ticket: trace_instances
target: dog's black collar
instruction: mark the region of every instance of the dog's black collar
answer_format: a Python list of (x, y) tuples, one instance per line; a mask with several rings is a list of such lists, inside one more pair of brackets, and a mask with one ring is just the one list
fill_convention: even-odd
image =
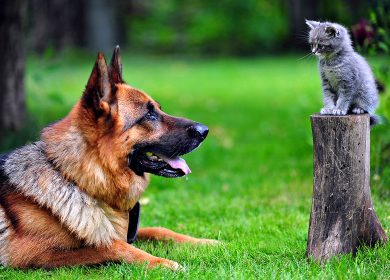
[(129, 220), (127, 236), (127, 241), (130, 245), (131, 244), (135, 241), (137, 235), (139, 223), (140, 213), (140, 204), (138, 201), (134, 206), (129, 212)]

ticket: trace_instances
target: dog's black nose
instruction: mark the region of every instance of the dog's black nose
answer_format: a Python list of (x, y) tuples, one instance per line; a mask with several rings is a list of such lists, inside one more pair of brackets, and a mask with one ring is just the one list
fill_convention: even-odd
[(191, 137), (199, 139), (201, 141), (203, 141), (206, 137), (208, 133), (209, 130), (207, 126), (200, 124), (196, 124), (194, 125), (193, 125), (188, 128), (188, 132)]

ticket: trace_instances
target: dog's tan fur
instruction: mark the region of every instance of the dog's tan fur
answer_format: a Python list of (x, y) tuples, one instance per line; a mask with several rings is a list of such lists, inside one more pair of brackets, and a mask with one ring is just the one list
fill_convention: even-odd
[[(116, 48), (110, 66), (107, 66), (103, 55), (99, 53), (97, 60), (82, 98), (64, 119), (44, 129), (41, 140), (14, 151), (3, 161), (3, 181), (0, 180), (0, 259), (2, 264), (20, 268), (31, 267), (52, 267), (87, 264), (96, 264), (109, 261), (147, 262), (151, 268), (159, 264), (174, 269), (181, 267), (176, 262), (156, 257), (142, 251), (127, 243), (126, 238), (129, 219), (128, 210), (133, 207), (147, 187), (149, 180), (148, 174), (141, 176), (137, 175), (128, 167), (127, 156), (136, 144), (146, 140), (155, 140), (175, 128), (175, 118), (162, 112), (159, 105), (146, 94), (125, 84), (122, 80), (120, 55)], [(204, 243), (214, 243), (212, 240), (192, 238), (163, 228), (140, 228), (138, 235), (139, 239), (173, 240), (179, 242)], [(163, 117), (161, 121), (152, 125), (135, 125), (135, 121), (145, 114), (146, 103), (151, 103)]]

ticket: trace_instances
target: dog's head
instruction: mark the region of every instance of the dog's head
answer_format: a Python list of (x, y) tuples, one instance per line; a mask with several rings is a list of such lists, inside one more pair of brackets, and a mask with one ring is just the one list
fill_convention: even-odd
[(109, 65), (107, 65), (103, 54), (99, 53), (80, 103), (83, 121), (82, 128), (87, 141), (93, 145), (97, 145), (102, 158), (106, 159), (110, 169), (129, 169), (139, 176), (148, 173), (166, 177), (180, 177), (190, 173), (190, 169), (184, 160), (179, 157), (190, 152), (199, 146), (208, 134), (208, 128), (204, 125), (190, 120), (169, 115), (162, 111), (160, 104), (143, 92), (128, 85), (122, 80), (122, 66), (118, 47), (116, 47)]

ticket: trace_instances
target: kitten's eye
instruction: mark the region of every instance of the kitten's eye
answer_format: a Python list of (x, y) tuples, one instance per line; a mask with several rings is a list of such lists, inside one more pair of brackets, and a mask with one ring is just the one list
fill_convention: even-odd
[(320, 49), (324, 49), (325, 47), (326, 46), (322, 44), (318, 44), (318, 48)]

